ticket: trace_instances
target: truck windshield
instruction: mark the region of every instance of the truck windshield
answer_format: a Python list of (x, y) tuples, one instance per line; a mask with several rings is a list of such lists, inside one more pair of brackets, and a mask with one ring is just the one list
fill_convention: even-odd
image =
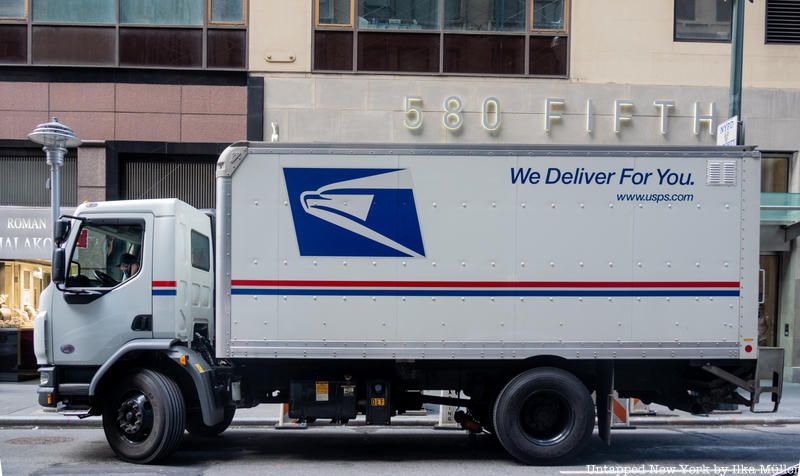
[(139, 224), (115, 224), (87, 223), (82, 226), (74, 245), (66, 285), (70, 287), (113, 287), (137, 275), (141, 266), (143, 226)]

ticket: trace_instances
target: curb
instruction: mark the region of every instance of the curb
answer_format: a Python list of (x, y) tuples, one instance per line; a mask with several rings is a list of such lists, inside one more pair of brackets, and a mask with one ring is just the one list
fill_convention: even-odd
[[(642, 428), (662, 428), (672, 426), (736, 426), (759, 425), (795, 425), (800, 424), (800, 417), (769, 418), (746, 417), (742, 418), (686, 417), (634, 417), (630, 419), (631, 427)], [(58, 416), (0, 416), (0, 427), (28, 427), (32, 426), (54, 428), (102, 428), (101, 418), (97, 416), (82, 419), (60, 415)], [(255, 417), (240, 417), (233, 420), (231, 427), (273, 427), (278, 423), (278, 419)], [(391, 427), (434, 427), (439, 421), (435, 419), (414, 419), (393, 420)], [(352, 421), (347, 426), (365, 426), (365, 421)], [(321, 424), (308, 427), (310, 428), (332, 428), (333, 426)]]

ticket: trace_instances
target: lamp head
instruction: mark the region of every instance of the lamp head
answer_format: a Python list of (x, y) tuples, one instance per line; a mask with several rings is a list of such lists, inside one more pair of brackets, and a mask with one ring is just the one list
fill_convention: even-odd
[(82, 142), (76, 135), (73, 130), (59, 122), (57, 118), (53, 118), (52, 122), (50, 122), (38, 125), (28, 136), (29, 140), (35, 143), (45, 146), (54, 146), (64, 148), (71, 148), (79, 146)]

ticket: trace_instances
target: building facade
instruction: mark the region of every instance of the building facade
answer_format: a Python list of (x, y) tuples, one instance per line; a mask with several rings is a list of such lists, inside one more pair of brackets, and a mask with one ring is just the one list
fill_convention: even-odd
[[(0, 0), (0, 205), (47, 206), (47, 191), (35, 192), (46, 176), (39, 151), (23, 139), (36, 125), (54, 116), (71, 126), (86, 143), (66, 162), (64, 187), (67, 205), (89, 200), (177, 196), (198, 207), (213, 206), (213, 163), (218, 152), (237, 139), (330, 143), (568, 144), (589, 145), (715, 145), (716, 126), (727, 119), (732, 1), (719, 0), (285, 0)], [(747, 143), (758, 146), (763, 155), (762, 190), (781, 203), (800, 190), (800, 134), (800, 30), (785, 26), (799, 20), (792, 0), (745, 2), (743, 118)], [(800, 382), (800, 299), (795, 296), (800, 272), (791, 216), (772, 214), (762, 224), (763, 303), (760, 307), (761, 344), (785, 346), (787, 378)]]
[(217, 156), (229, 143), (247, 137), (247, 57), (248, 13), (246, 0), (0, 0), (0, 328), (30, 327), (40, 292), (50, 281), (50, 253), (49, 192), (44, 185), (50, 174), (41, 148), (26, 139), (35, 126), (54, 117), (73, 128), (84, 143), (78, 150), (69, 150), (63, 170), (62, 204), (69, 208), (85, 201), (176, 196), (198, 207), (214, 207), (213, 173)]

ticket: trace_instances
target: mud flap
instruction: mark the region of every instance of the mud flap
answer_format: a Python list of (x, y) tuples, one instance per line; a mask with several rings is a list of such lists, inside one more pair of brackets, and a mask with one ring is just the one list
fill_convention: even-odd
[(596, 398), (596, 408), (598, 432), (600, 438), (606, 445), (610, 446), (613, 404), (614, 374), (614, 367), (613, 362), (603, 362), (598, 364)]

